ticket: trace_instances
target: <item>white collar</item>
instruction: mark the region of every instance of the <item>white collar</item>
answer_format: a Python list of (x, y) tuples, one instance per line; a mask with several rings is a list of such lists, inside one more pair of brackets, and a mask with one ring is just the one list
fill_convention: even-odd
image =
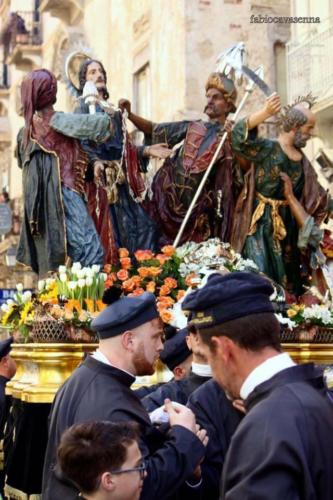
[(243, 383), (240, 390), (240, 396), (244, 401), (258, 385), (268, 380), (281, 371), (285, 369), (295, 365), (293, 361), (287, 353), (282, 353), (268, 359), (255, 368), (248, 376)]
[(106, 356), (98, 349), (92, 354), (92, 357), (98, 361), (108, 365), (111, 366), (112, 366), (126, 373), (132, 377), (136, 377), (133, 374), (123, 369), (116, 366), (112, 365)]
[(209, 364), (201, 364), (193, 362), (192, 361), (192, 365), (191, 365), (193, 373), (202, 377), (212, 377), (212, 373), (211, 368)]

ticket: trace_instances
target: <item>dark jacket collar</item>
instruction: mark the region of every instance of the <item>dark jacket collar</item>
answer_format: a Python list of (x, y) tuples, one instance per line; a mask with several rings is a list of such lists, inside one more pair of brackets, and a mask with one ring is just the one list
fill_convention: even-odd
[(88, 355), (82, 364), (83, 365), (92, 370), (100, 373), (104, 373), (106, 375), (118, 380), (122, 384), (128, 387), (128, 388), (132, 385), (135, 380), (134, 376), (114, 366), (104, 363), (93, 358), (92, 356)]
[(245, 401), (245, 406), (248, 411), (263, 399), (271, 392), (278, 387), (292, 383), (303, 382), (310, 384), (315, 388), (324, 390), (325, 386), (322, 369), (318, 368), (312, 362), (300, 365), (296, 365), (283, 370), (268, 380), (257, 386), (248, 397)]

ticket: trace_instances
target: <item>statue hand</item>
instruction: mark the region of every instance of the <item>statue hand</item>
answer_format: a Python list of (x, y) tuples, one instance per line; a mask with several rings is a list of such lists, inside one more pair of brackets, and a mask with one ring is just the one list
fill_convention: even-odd
[(131, 102), (128, 100), (123, 98), (118, 101), (118, 106), (121, 110), (123, 112), (126, 110), (128, 114), (128, 117), (130, 117), (131, 113)]
[(281, 103), (280, 96), (275, 93), (271, 95), (271, 96), (267, 98), (265, 106), (265, 111), (268, 116), (273, 116), (280, 112), (281, 108)]
[(292, 182), (290, 178), (286, 173), (282, 172), (280, 173), (280, 177), (284, 183), (284, 195), (287, 201), (289, 201), (293, 196), (294, 198), (293, 187)]
[(226, 119), (225, 123), (224, 124), (224, 130), (229, 134), (230, 134), (234, 126), (235, 122), (229, 119)]
[(169, 157), (173, 153), (172, 149), (169, 149), (167, 144), (165, 143), (158, 143), (160, 144), (155, 144), (146, 148), (145, 147), (146, 151), (145, 155), (150, 157), (152, 158), (165, 159)]
[(97, 185), (103, 183), (103, 179), (104, 165), (102, 161), (95, 161), (94, 164), (94, 181)]

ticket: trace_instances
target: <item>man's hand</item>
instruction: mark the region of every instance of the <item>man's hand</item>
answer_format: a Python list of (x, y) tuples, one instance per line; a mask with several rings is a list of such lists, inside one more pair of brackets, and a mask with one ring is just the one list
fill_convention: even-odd
[(280, 176), (284, 183), (284, 195), (286, 200), (289, 201), (290, 201), (290, 199), (294, 198), (293, 187), (292, 182), (290, 178), (286, 173), (282, 172), (281, 171)]
[(232, 401), (232, 406), (233, 404), (234, 408), (243, 413), (246, 414), (246, 407), (245, 409), (244, 401), (241, 399), (236, 399)]
[(173, 406), (171, 400), (167, 399), (164, 401), (165, 405), (165, 411), (168, 413), (170, 426), (180, 425), (186, 428), (192, 432), (197, 435), (196, 423), (194, 414), (190, 409), (184, 406)]
[(202, 428), (197, 424), (196, 425), (196, 434), (197, 436), (205, 447), (207, 446), (209, 439), (206, 429)]
[(229, 134), (231, 133), (235, 123), (234, 121), (227, 119), (226, 118), (224, 125), (224, 130)]
[(171, 156), (172, 152), (173, 152), (172, 149), (169, 149), (167, 144), (165, 143), (158, 143), (160, 144), (155, 144), (151, 146), (146, 147), (144, 152), (144, 156), (151, 157), (149, 158), (165, 159)]
[(104, 178), (103, 180), (104, 167), (103, 162), (99, 161), (95, 161), (94, 164), (94, 180), (96, 184), (103, 184)]
[(118, 102), (118, 106), (121, 110), (123, 112), (126, 110), (128, 114), (128, 117), (130, 117), (131, 113), (131, 103), (129, 100), (125, 99), (120, 99)]
[(271, 95), (271, 96), (267, 98), (265, 106), (265, 111), (268, 116), (273, 116), (280, 112), (281, 108), (281, 103), (280, 96), (275, 93)]

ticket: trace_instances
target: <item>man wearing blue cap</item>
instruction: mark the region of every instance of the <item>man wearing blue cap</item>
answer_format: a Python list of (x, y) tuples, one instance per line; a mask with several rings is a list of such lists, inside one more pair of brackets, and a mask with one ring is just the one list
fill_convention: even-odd
[(204, 456), (206, 440), (204, 430), (197, 431), (193, 413), (187, 409), (175, 409), (170, 402), (166, 404), (166, 409), (169, 414), (171, 429), (167, 436), (152, 426), (147, 412), (130, 388), (136, 376), (151, 375), (154, 371), (154, 366), (163, 347), (161, 338), (162, 330), (154, 295), (147, 292), (138, 297), (113, 297), (110, 305), (92, 322), (92, 328), (99, 333), (100, 340), (98, 350), (78, 367), (57, 393), (51, 412), (50, 420), (49, 439), (44, 467), (42, 500), (76, 499), (77, 489), (68, 483), (56, 466), (56, 450), (63, 432), (73, 424), (91, 420), (124, 421), (135, 421), (141, 426), (141, 450), (147, 461), (147, 477), (144, 482), (141, 499), (166, 498), (175, 498), (176, 492), (183, 482), (190, 477)]
[(206, 359), (202, 354), (200, 349), (197, 345), (196, 335), (189, 333), (186, 327), (175, 334), (165, 345), (163, 350), (160, 355), (161, 360), (172, 366), (177, 364), (185, 355), (189, 356), (193, 352), (192, 358), (191, 368), (188, 374), (180, 379), (174, 379), (156, 389), (156, 390), (143, 398), (142, 402), (147, 411), (151, 412), (163, 405), (166, 398), (184, 405), (186, 405), (190, 394), (211, 378), (211, 371)]
[[(6, 340), (0, 341), (0, 442), (2, 442), (4, 435), (4, 430), (6, 423), (10, 406), (10, 398), (5, 393), (6, 385), (12, 377), (13, 378), (16, 372), (16, 364), (14, 359), (10, 356), (11, 346), (13, 340), (12, 336)], [(3, 469), (4, 465), (2, 460), (0, 460), (0, 492), (2, 492), (4, 484), (4, 473)], [(2, 444), (0, 444), (0, 451), (2, 451)]]
[(314, 500), (331, 500), (333, 496), (333, 406), (328, 397), (321, 370), (310, 363), (296, 366), (287, 353), (282, 353), (279, 338), (280, 326), (273, 312), (273, 308), (269, 298), (274, 291), (268, 280), (256, 274), (237, 272), (222, 276), (216, 273), (209, 278), (206, 286), (194, 292), (184, 299), (183, 308), (189, 312), (189, 325), (198, 332), (202, 347), (207, 356), (216, 380), (233, 399), (241, 397), (244, 401), (247, 413), (234, 434), (226, 458), (223, 470), (221, 499), (236, 500), (245, 498), (249, 500), (268, 499), (272, 500), (291, 499)]

